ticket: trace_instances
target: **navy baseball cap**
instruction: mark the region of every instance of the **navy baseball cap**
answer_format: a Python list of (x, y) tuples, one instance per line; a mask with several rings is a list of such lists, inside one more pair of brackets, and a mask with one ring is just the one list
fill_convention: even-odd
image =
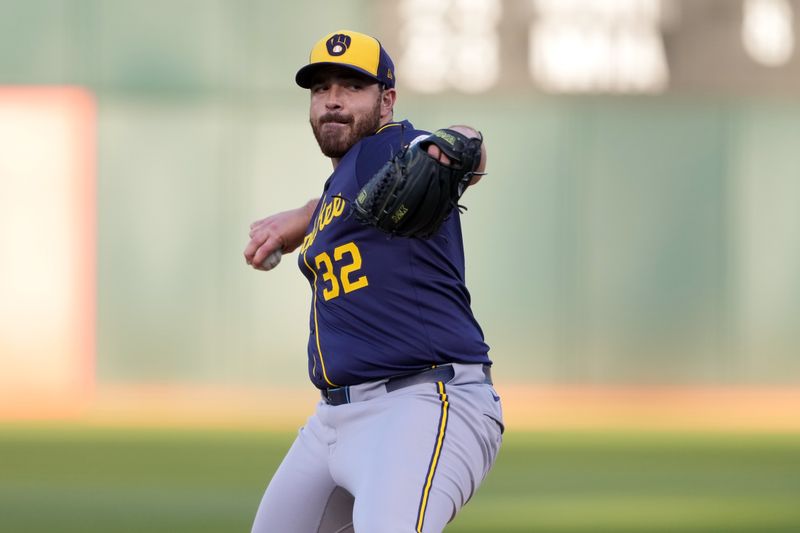
[(303, 67), (297, 72), (295, 80), (299, 86), (307, 89), (311, 87), (313, 75), (320, 67), (333, 65), (348, 68), (365, 75), (390, 88), (395, 87), (395, 76), (393, 62), (378, 40), (366, 34), (348, 30), (339, 30), (324, 37), (315, 44), (311, 51), (309, 59), (309, 64)]

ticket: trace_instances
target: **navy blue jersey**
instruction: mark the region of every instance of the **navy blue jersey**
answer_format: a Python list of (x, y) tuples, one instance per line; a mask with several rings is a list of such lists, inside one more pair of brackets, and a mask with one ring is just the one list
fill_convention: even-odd
[(298, 258), (299, 267), (310, 283), (312, 292), (308, 349), (310, 378), (318, 388), (351, 385), (419, 370), (443, 363), (490, 363), (482, 331), (471, 311), (469, 293), (465, 285), (465, 263), (459, 215), (456, 209), (435, 236), (428, 240), (394, 237), (358, 222), (350, 213), (349, 205), (361, 188), (390, 157), (415, 138), (426, 134), (405, 121), (385, 125), (375, 134), (361, 140), (347, 152), (325, 184), (322, 196), (312, 218)]

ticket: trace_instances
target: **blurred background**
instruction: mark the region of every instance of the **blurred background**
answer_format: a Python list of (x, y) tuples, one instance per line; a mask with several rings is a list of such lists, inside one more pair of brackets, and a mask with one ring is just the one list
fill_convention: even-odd
[[(316, 39), (343, 27), (376, 35), (396, 61), (399, 97), (394, 116), (427, 130), (462, 122), (480, 128), (488, 142), (490, 176), (463, 197), (468, 286), (488, 343), (509, 426), (508, 476), (487, 487), (485, 517), (537, 509), (521, 523), (463, 522), (458, 531), (600, 531), (605, 516), (610, 531), (677, 530), (798, 531), (800, 516), (789, 503), (800, 496), (800, 227), (800, 52), (797, 48), (800, 0), (342, 0), (338, 2), (230, 0), (101, 1), (97, 0), (0, 0), (0, 444), (0, 495), (25, 524), (25, 504), (64, 502), (64, 486), (43, 494), (29, 473), (66, 442), (86, 444), (79, 458), (131, 437), (177, 449), (172, 436), (142, 437), (135, 428), (190, 426), (210, 432), (175, 438), (208, 444), (223, 430), (275, 432), (277, 462), (289, 433), (312, 411), (316, 393), (307, 381), (305, 355), (310, 293), (291, 256), (270, 274), (253, 271), (242, 260), (250, 222), (317, 197), (331, 165), (319, 152), (307, 123), (308, 95), (292, 81)], [(737, 475), (771, 502), (750, 510), (729, 495), (704, 509), (700, 526), (669, 522), (680, 514), (667, 501), (631, 515), (630, 498), (620, 496), (606, 513), (590, 497), (586, 524), (567, 520), (579, 506), (502, 492), (522, 484), (525, 470), (545, 494), (597, 446), (613, 455), (597, 461), (596, 482), (619, 496), (601, 473), (631, 471), (630, 450), (663, 450), (645, 437), (573, 438), (558, 432), (655, 430), (683, 435), (686, 430), (723, 430), (753, 444), (751, 456), (724, 455), (712, 487), (732, 486)], [(245, 525), (275, 464), (267, 463), (257, 475), (232, 518)], [(681, 443), (692, 461), (732, 442), (718, 436)], [(565, 461), (549, 477), (534, 457), (547, 457), (548, 449)], [(650, 473), (678, 459), (656, 454), (638, 469)], [(642, 479), (627, 488), (638, 495), (649, 488), (675, 485)], [(743, 464), (761, 464), (772, 457), (770, 472), (735, 470)], [(576, 487), (586, 487), (586, 470), (575, 470)], [(105, 489), (125, 476), (92, 481)], [(234, 531), (225, 521), (207, 530)]]

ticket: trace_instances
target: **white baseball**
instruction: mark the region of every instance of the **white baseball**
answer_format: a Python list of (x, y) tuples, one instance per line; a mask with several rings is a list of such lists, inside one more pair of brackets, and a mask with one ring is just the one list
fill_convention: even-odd
[(272, 269), (277, 266), (280, 262), (282, 257), (282, 253), (280, 249), (278, 249), (271, 253), (261, 264), (261, 268), (268, 271)]

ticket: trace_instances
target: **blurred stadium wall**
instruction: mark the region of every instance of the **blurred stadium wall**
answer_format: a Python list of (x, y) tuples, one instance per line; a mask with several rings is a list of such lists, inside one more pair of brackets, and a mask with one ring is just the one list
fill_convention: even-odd
[[(2, 141), (18, 137), (8, 115), (21, 109), (8, 94), (57, 87), (88, 101), (79, 146), (92, 151), (82, 187), (97, 209), (71, 230), (70, 202), (61, 219), (44, 216), (62, 199), (53, 170), (33, 193), (3, 163), (21, 158), (11, 142), (0, 148), (0, 306), (0, 371), (23, 390), (32, 368), (70, 359), (83, 370), (65, 370), (56, 399), (66, 390), (146, 385), (151, 390), (306, 388), (305, 350), (310, 292), (290, 257), (269, 275), (248, 269), (242, 258), (249, 222), (315, 197), (331, 166), (319, 153), (306, 121), (308, 97), (292, 80), (314, 41), (329, 31), (347, 27), (380, 35), (398, 65), (398, 116), (429, 130), (452, 123), (472, 123), (484, 132), (490, 152), (489, 177), (464, 197), (468, 279), (476, 315), (484, 327), (500, 386), (734, 386), (795, 388), (800, 382), (800, 166), (800, 51), (795, 49), (800, 1), (666, 0), (615, 1), (457, 0), (436, 2), (344, 0), (336, 3), (235, 0), (169, 0), (158, 2), (79, 0), (0, 0), (0, 131)], [(53, 300), (40, 286), (84, 287), (63, 271), (64, 252), (72, 262), (91, 257), (93, 283), (61, 316), (80, 315), (91, 339), (74, 358), (41, 340), (53, 332), (32, 325)], [(58, 229), (90, 239), (92, 247), (60, 249)], [(40, 158), (71, 145), (72, 134), (41, 142)], [(36, 265), (35, 275), (11, 275), (10, 265)], [(25, 321), (29, 341), (12, 341)]]

